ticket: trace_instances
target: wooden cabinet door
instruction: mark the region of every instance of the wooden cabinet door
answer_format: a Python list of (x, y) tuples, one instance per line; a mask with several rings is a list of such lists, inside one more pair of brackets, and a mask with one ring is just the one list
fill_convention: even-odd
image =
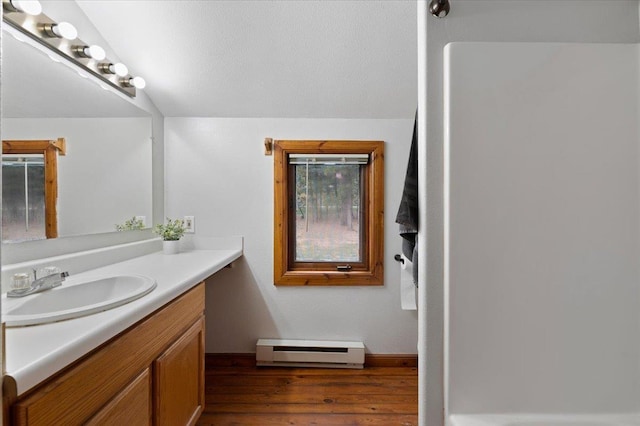
[(107, 425), (148, 426), (152, 424), (151, 385), (151, 376), (148, 368), (147, 368), (89, 420), (86, 424), (90, 426)]
[[(0, 423), (19, 426), (36, 425), (70, 425), (91, 424), (137, 425), (164, 424), (175, 426), (195, 423), (204, 406), (204, 282), (195, 287), (145, 318), (58, 374), (55, 375), (18, 399), (15, 379), (5, 375), (3, 383), (5, 405)], [(160, 393), (157, 398), (151, 391)], [(157, 417), (154, 411), (158, 407)]]
[(204, 318), (202, 317), (191, 326), (186, 333), (173, 343), (154, 363), (153, 371), (154, 381), (154, 414), (156, 426), (192, 425), (196, 423), (204, 407)]

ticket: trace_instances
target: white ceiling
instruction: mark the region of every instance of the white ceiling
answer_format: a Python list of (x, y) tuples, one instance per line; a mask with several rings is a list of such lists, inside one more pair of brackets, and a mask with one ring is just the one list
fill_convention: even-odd
[(171, 0), (76, 0), (119, 58), (128, 65), (131, 72), (143, 76), (147, 82), (146, 92), (165, 116), (215, 117), (379, 118), (413, 118), (417, 102), (416, 3), (412, 0), (252, 0), (221, 1)]

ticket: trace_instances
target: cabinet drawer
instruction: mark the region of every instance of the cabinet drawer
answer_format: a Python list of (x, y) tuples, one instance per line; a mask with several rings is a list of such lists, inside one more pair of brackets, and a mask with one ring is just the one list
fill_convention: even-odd
[(148, 367), (122, 391), (89, 420), (85, 425), (90, 426), (117, 425), (138, 426), (148, 426), (152, 424), (151, 383), (151, 375)]

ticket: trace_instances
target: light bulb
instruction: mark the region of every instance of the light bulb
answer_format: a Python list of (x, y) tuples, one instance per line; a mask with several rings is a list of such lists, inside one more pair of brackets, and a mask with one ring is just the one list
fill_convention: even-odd
[(29, 15), (39, 15), (42, 11), (42, 6), (38, 0), (9, 0), (12, 7), (21, 12), (25, 13)]
[[(105, 51), (100, 46), (94, 45), (89, 46), (83, 45), (76, 45), (71, 48), (75, 55), (79, 57), (86, 58), (92, 58), (97, 60), (101, 60), (105, 59), (106, 55)], [(104, 64), (103, 67), (110, 64)]]
[(12, 32), (11, 34), (14, 38), (15, 39), (20, 42), (27, 42), (27, 38), (21, 33), (16, 32)]
[(105, 59), (106, 55), (106, 53), (104, 49), (97, 45), (92, 45), (87, 48), (85, 48), (85, 53), (88, 49), (88, 55), (92, 58), (96, 60), (101, 60)]
[(68, 40), (72, 40), (76, 39), (78, 34), (76, 28), (71, 24), (67, 22), (62, 22), (54, 26), (54, 32), (58, 32), (58, 36)]
[(46, 36), (50, 37), (54, 37), (63, 38), (69, 40), (74, 40), (77, 36), (77, 31), (75, 27), (71, 24), (67, 22), (63, 22), (56, 24), (41, 24), (40, 28)]
[[(108, 74), (115, 74), (120, 77), (125, 77), (128, 73), (128, 68), (124, 64), (120, 63), (112, 64), (114, 63), (102, 63), (97, 66), (103, 73)], [(128, 80), (124, 79), (123, 82), (125, 84), (129, 84)]]
[(112, 63), (110, 68), (113, 68), (113, 73), (114, 73), (119, 76), (122, 77), (126, 76), (128, 73), (128, 68), (122, 63), (118, 63), (114, 64)]
[(141, 77), (126, 77), (122, 79), (121, 78), (120, 82), (123, 86), (128, 87), (134, 87), (138, 89), (143, 89), (146, 85), (146, 84), (145, 80)]
[(146, 81), (141, 77), (137, 76), (132, 79), (132, 85), (138, 89), (144, 89), (146, 86)]

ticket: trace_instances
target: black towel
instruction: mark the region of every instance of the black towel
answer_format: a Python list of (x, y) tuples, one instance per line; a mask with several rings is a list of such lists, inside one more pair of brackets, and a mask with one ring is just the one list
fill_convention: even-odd
[(405, 257), (412, 260), (413, 274), (414, 282), (417, 286), (417, 238), (419, 213), (418, 206), (418, 157), (417, 152), (418, 146), (417, 121), (418, 113), (416, 110), (416, 115), (414, 121), (414, 126), (409, 159), (405, 179), (403, 192), (396, 220), (399, 225), (399, 233), (403, 240), (402, 250)]

